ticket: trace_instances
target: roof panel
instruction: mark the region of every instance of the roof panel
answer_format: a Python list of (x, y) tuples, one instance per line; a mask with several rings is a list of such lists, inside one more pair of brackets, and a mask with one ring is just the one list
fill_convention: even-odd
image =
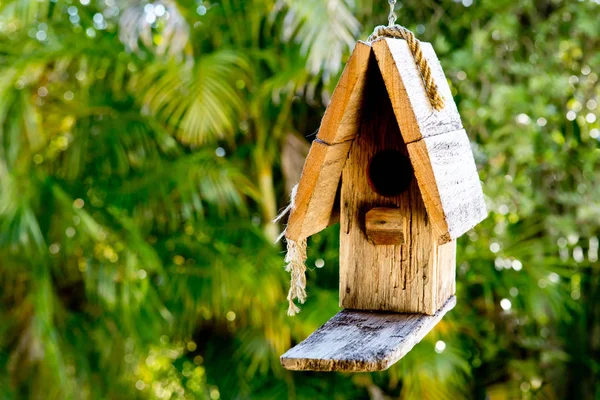
[(369, 58), (372, 52), (370, 45), (363, 42), (357, 42), (352, 54), (333, 93), (332, 97), (323, 117), (317, 136), (317, 138), (329, 144), (339, 143), (345, 141), (353, 139), (356, 135), (360, 121), (360, 109)]
[(430, 220), (435, 224), (438, 232), (438, 243), (445, 243), (458, 238), (486, 218), (487, 212), (480, 182), (467, 134), (464, 130), (460, 130), (426, 138), (408, 145), (408, 151)]
[(319, 232), (337, 221), (332, 216), (339, 180), (352, 142), (348, 141), (331, 145), (315, 140), (312, 145), (303, 170), (301, 179), (294, 200), (294, 205), (289, 218), (285, 236), (289, 239), (295, 240), (302, 239)]
[(341, 175), (351, 144), (357, 133), (360, 125), (360, 113), (367, 68), (371, 54), (371, 46), (362, 42), (358, 42), (344, 70), (325, 113), (316, 139), (313, 143), (305, 163), (286, 230), (286, 238), (296, 240), (305, 238), (322, 230), (337, 221), (332, 215), (337, 191)]
[(436, 227), (439, 243), (446, 243), (462, 235), (486, 217), (487, 213), (475, 164), (469, 143), (448, 85), (438, 60), (430, 44), (422, 43), (423, 51), (432, 68), (435, 80), (446, 102), (444, 109), (438, 112), (433, 109), (425, 92), (423, 81), (405, 40), (385, 38), (373, 43), (373, 53), (367, 44), (359, 41), (333, 94), (331, 102), (323, 118), (319, 132), (305, 164), (286, 232), (286, 238), (299, 240), (322, 230), (333, 223), (332, 212), (341, 175), (350, 147), (360, 127), (361, 111), (369, 57), (374, 54), (386, 87), (404, 142), (408, 144), (408, 150), (429, 217)]
[(445, 100), (445, 107), (439, 112), (432, 107), (426, 92), (421, 74), (405, 40), (385, 38), (375, 41), (372, 46), (381, 72), (405, 143), (410, 143), (424, 138), (462, 129), (462, 122), (440, 63), (430, 43), (421, 42), (422, 51), (430, 66), (439, 91)]

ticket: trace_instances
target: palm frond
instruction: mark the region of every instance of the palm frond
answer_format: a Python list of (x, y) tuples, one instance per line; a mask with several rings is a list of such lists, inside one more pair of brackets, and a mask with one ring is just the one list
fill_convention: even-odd
[(356, 37), (360, 30), (360, 24), (354, 16), (351, 9), (353, 2), (346, 0), (315, 0), (303, 1), (279, 0), (286, 5), (282, 35), (284, 40), (300, 43), (300, 51), (307, 56), (307, 68), (313, 74), (323, 73), (326, 80), (337, 73), (341, 67), (343, 54), (354, 46)]
[(153, 65), (136, 76), (129, 82), (129, 90), (134, 94), (138, 93), (142, 108), (153, 114), (171, 128), (182, 142), (196, 147), (216, 139), (227, 137), (237, 130), (236, 122), (243, 111), (242, 97), (234, 82), (239, 81), (247, 80), (245, 73), (247, 63), (243, 56), (230, 51), (224, 50), (202, 57), (196, 65), (184, 64)]
[(137, 52), (141, 51), (140, 45), (159, 56), (167, 55), (171, 57), (181, 57), (187, 49), (189, 54), (189, 27), (185, 19), (181, 14), (175, 1), (163, 0), (152, 2), (134, 0), (123, 10), (119, 22), (119, 37), (121, 41), (130, 51)]
[(24, 27), (33, 22), (44, 21), (49, 17), (49, 13), (52, 7), (51, 2), (41, 1), (19, 0), (11, 0), (0, 3), (0, 18), (6, 22), (20, 25), (15, 27), (17, 29)]

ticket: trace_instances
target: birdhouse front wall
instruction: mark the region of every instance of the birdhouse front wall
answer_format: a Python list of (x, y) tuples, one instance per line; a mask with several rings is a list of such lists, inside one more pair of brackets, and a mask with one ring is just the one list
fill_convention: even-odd
[[(340, 217), (340, 307), (352, 309), (421, 313), (433, 315), (455, 291), (455, 241), (439, 246), (433, 226), (429, 220), (418, 184), (411, 166), (406, 145), (403, 140), (384, 82), (374, 57), (370, 57), (362, 105), (362, 115), (357, 135), (351, 146), (342, 174)], [(384, 233), (376, 231), (379, 223)], [(386, 226), (393, 226), (391, 230), (385, 231)]]

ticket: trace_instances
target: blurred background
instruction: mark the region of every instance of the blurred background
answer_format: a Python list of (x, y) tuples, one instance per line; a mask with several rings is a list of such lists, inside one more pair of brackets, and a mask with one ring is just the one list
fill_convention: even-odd
[(397, 3), (398, 22), (433, 44), (445, 70), (472, 144), (491, 216), (458, 242), (457, 307), (403, 360), (385, 372), (369, 374), (293, 373), (282, 370), (277, 357), (338, 312), (338, 232), (335, 226), (309, 239), (308, 300), (298, 317), (286, 317), (289, 276), (283, 269), (283, 244), (272, 244), (282, 228), (270, 222), (287, 203), (333, 88), (357, 38), (365, 40), (376, 25), (387, 23), (388, 2), (384, 0), (157, 0), (4, 0), (0, 5), (0, 399), (461, 399), (591, 399), (600, 397), (600, 265), (598, 261), (600, 225), (599, 144), (600, 0), (406, 0)]

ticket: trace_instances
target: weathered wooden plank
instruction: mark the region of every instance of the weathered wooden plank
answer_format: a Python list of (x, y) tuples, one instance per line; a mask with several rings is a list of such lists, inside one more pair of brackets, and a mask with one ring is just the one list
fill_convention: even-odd
[(319, 232), (337, 221), (339, 217), (334, 203), (341, 174), (351, 144), (360, 125), (361, 107), (367, 66), (372, 53), (370, 45), (363, 42), (358, 42), (345, 68), (333, 94), (322, 121), (319, 131), (306, 160), (295, 199), (295, 208), (291, 211), (285, 237), (296, 240)]
[(448, 243), (440, 245), (436, 245), (436, 262), (437, 266), (436, 271), (437, 272), (436, 281), (437, 292), (436, 294), (437, 300), (436, 304), (440, 305), (445, 303), (450, 297), (454, 296), (456, 289), (456, 241), (452, 241)]
[[(387, 92), (374, 59), (369, 67), (362, 120), (360, 132), (354, 142), (343, 170), (342, 183), (340, 229), (340, 304), (342, 308), (404, 312), (417, 312), (432, 314), (439, 308), (435, 296), (435, 237), (428, 220), (420, 191), (415, 178), (409, 183), (408, 189), (396, 196), (386, 197), (375, 192), (369, 182), (369, 163), (376, 154), (383, 151), (396, 151), (408, 157), (407, 149), (402, 140)], [(365, 233), (365, 213), (375, 207), (398, 208), (406, 220), (405, 245), (376, 245), (367, 240)], [(412, 174), (409, 162), (405, 171), (393, 171), (392, 180), (395, 176)]]
[(322, 141), (331, 144), (338, 143), (354, 139), (360, 124), (361, 109), (360, 104), (361, 104), (365, 81), (365, 76), (369, 59), (372, 52), (370, 45), (363, 42), (357, 42), (352, 54), (332, 95), (331, 100), (324, 114), (317, 136)]
[(427, 96), (421, 75), (405, 40), (399, 39), (384, 38), (373, 42), (372, 47), (387, 88), (400, 129), (403, 138), (407, 144), (424, 138), (462, 129), (462, 123), (450, 89), (444, 73), (431, 44), (422, 42), (422, 51), (430, 66), (439, 91), (445, 101), (445, 107), (439, 112), (434, 110)]
[(408, 150), (418, 183), (430, 218), (436, 228), (439, 243), (446, 243), (459, 237), (487, 217), (486, 207), (476, 167), (468, 138), (464, 129), (426, 138), (408, 145)]
[(333, 212), (336, 195), (339, 184), (341, 172), (345, 163), (351, 145), (349, 141), (331, 145), (315, 140), (312, 145), (302, 172), (302, 175), (294, 201), (294, 207), (291, 212), (288, 222), (285, 236), (289, 239), (296, 240), (310, 236), (324, 229), (333, 223), (338, 222), (334, 219), (337, 215)]
[(423, 339), (426, 335), (456, 303), (456, 299), (453, 295), (433, 316), (418, 314), (373, 313), (369, 312), (346, 310), (340, 312), (302, 342), (281, 356), (280, 360), (283, 367), (292, 370), (367, 372), (385, 370), (403, 357), (418, 343)]
[(405, 225), (406, 219), (402, 214), (402, 210), (395, 208), (388, 208), (379, 207), (369, 210), (366, 214), (366, 233), (368, 240), (377, 245), (400, 245), (405, 243)]

